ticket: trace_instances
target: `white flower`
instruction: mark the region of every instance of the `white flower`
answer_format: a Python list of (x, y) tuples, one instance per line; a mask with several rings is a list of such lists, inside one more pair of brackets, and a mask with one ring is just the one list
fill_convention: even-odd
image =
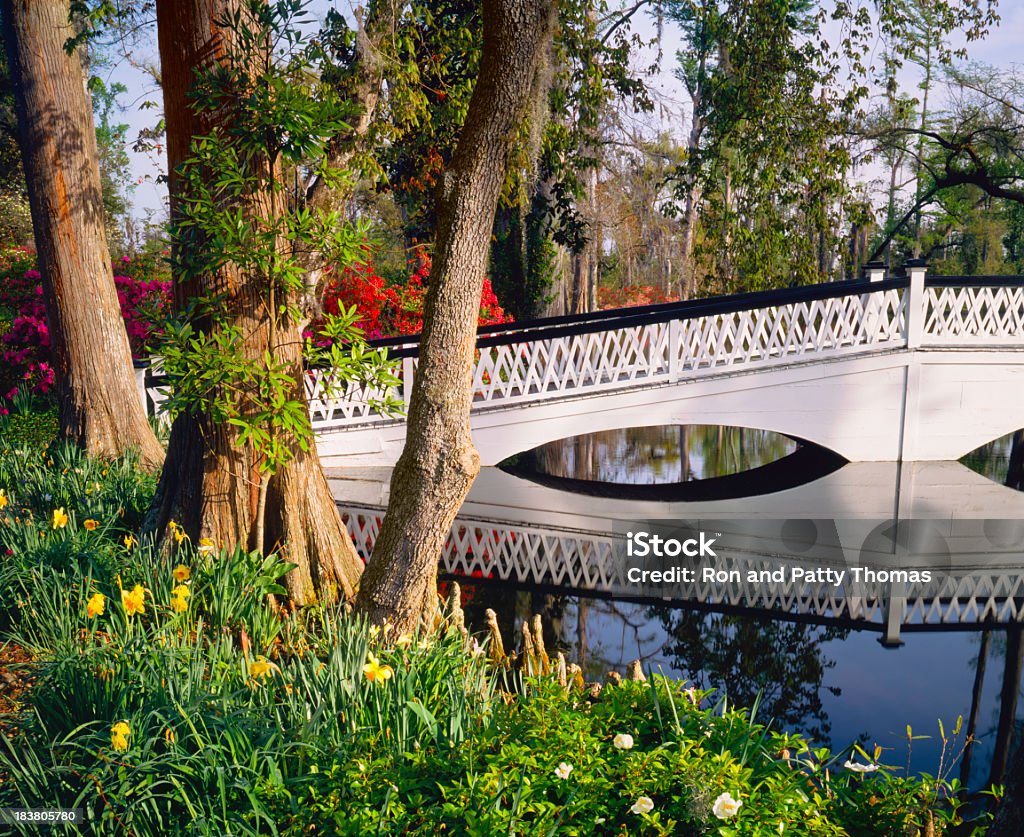
[(633, 748), (634, 744), (634, 739), (630, 734), (624, 733), (619, 733), (614, 736), (613, 740), (613, 744), (616, 749), (625, 750), (629, 750)]
[(599, 817), (596, 817), (594, 821), (595, 825), (603, 824), (606, 820), (606, 818), (598, 816)]
[(475, 637), (474, 637), (470, 648), (470, 652), (474, 657), (483, 655), (485, 653), (483, 646), (479, 643)]
[(650, 797), (642, 796), (631, 806), (630, 811), (635, 814), (645, 814), (653, 810), (654, 806), (653, 800)]
[(849, 770), (860, 773), (870, 773), (879, 769), (879, 765), (875, 764), (860, 764), (848, 759), (843, 766)]
[(557, 777), (563, 780), (568, 779), (573, 769), (572, 765), (565, 762), (561, 762), (554, 772)]
[(736, 815), (743, 802), (731, 797), (727, 791), (717, 796), (712, 809), (715, 816), (720, 819), (726, 819)]

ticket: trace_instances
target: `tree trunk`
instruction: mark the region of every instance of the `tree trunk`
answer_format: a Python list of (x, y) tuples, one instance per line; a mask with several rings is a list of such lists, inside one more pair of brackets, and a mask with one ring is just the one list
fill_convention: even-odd
[(981, 637), (975, 675), (972, 690), (972, 698), (966, 730), (966, 738), (961, 762), (960, 779), (965, 794), (970, 780), (971, 764), (977, 729), (977, 724), (980, 711), (980, 704), (986, 671), (989, 647), (991, 642), (991, 630), (983, 630)]
[(129, 343), (119, 307), (106, 240), (96, 137), (79, 55), (66, 53), (63, 45), (72, 34), (68, 0), (5, 0), (0, 4), (15, 96), (21, 147), (55, 366), (61, 433), (97, 456), (116, 456), (137, 448), (146, 467), (158, 468), (165, 456), (149, 424), (136, 387)]
[[(183, 413), (175, 421), (150, 523), (161, 534), (173, 519), (194, 539), (209, 538), (220, 547), (240, 546), (278, 554), (299, 566), (284, 580), (291, 599), (302, 605), (318, 598), (353, 597), (362, 566), (333, 499), (316, 452), (294, 449), (294, 458), (271, 478), (267, 487), (265, 529), (259, 528), (259, 463), (252, 447), (238, 445), (234, 427), (214, 424), (206, 413)], [(172, 220), (181, 217), (185, 183), (176, 168), (188, 157), (192, 138), (209, 132), (218, 113), (206, 113), (201, 119), (190, 106), (188, 95), (196, 71), (224, 58), (233, 32), (218, 25), (235, 5), (229, 0), (158, 0), (157, 13), (167, 136)], [(219, 293), (223, 299), (224, 315), (247, 335), (242, 351), (249, 360), (259, 360), (269, 348), (278, 360), (287, 363), (295, 386), (289, 398), (305, 400), (299, 324), (287, 317), (279, 324), (273, 347), (259, 277), (243, 275), (229, 264), (217, 274), (175, 283), (175, 306), (180, 310), (197, 294)], [(269, 195), (255, 194), (251, 199), (265, 215)], [(176, 258), (188, 255), (179, 249)]]
[(538, 78), (539, 61), (553, 30), (555, 6), (548, 0), (485, 0), (483, 8), (484, 32), (480, 72), (455, 154), (442, 180), (438, 203), (438, 231), (425, 308), (418, 369), (409, 406), (406, 443), (392, 477), (389, 506), (375, 549), (360, 586), (358, 605), (375, 623), (389, 618), (399, 631), (415, 628), (421, 616), (434, 611), (437, 565), (448, 531), (479, 469), (479, 457), (472, 443), (469, 421), (477, 313), (496, 207), (517, 128)]
[(988, 784), (995, 784), (1003, 781), (1014, 738), (1016, 722), (1016, 712), (1024, 662), (1024, 627), (1014, 623), (1006, 628), (1006, 654), (1000, 698), (1000, 707)]

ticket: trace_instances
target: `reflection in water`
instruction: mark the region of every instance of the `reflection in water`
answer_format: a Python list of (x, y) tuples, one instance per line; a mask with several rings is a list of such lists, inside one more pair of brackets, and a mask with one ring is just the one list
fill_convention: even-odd
[(1014, 433), (1000, 438), (980, 447), (962, 458), (961, 462), (971, 469), (994, 481), (1019, 490), (1024, 490), (1024, 430), (1019, 430)]
[(841, 689), (823, 684), (826, 671), (835, 667), (836, 662), (826, 657), (823, 650), (825, 643), (846, 638), (849, 630), (723, 614), (710, 614), (691, 611), (670, 611), (660, 608), (650, 610), (649, 615), (660, 622), (669, 637), (663, 652), (687, 678), (703, 689), (714, 688), (727, 695), (730, 701), (741, 706), (754, 706), (759, 700), (759, 714), (789, 729), (799, 730), (818, 740), (826, 738), (832, 727), (821, 701), (825, 692), (838, 697)]
[[(689, 608), (644, 605), (560, 595), (482, 586), (469, 593), (477, 598), (467, 611), (471, 621), (481, 626), (484, 606), (496, 607), (506, 637), (518, 636), (517, 627), (533, 613), (541, 613), (553, 647), (580, 663), (589, 679), (598, 680), (610, 669), (622, 670), (633, 658), (704, 688), (713, 688), (739, 705), (759, 705), (760, 716), (839, 748), (855, 741), (885, 746), (889, 762), (896, 763), (905, 723), (932, 737), (915, 743), (914, 770), (934, 770), (945, 755), (933, 730), (937, 719), (951, 725), (962, 714), (970, 740), (957, 769), (962, 782), (973, 789), (1003, 779), (1020, 725), (1017, 714), (1024, 649), (1020, 628), (958, 635), (914, 635), (899, 654), (879, 650), (864, 632)], [(637, 428), (585, 435), (551, 443), (516, 457), (505, 469), (543, 483), (574, 491), (573, 481), (650, 486), (643, 498), (688, 499), (672, 495), (672, 485), (718, 479), (775, 464), (781, 468), (802, 446), (798, 441), (766, 431), (698, 426)], [(993, 481), (1024, 489), (1024, 431), (988, 443), (963, 459), (964, 464)], [(597, 493), (580, 482), (576, 491)], [(882, 679), (888, 667), (892, 682)], [(770, 468), (770, 481), (779, 478)]]
[(512, 458), (507, 464), (521, 474), (530, 472), (553, 477), (634, 485), (654, 485), (689, 482), (734, 474), (760, 467), (794, 453), (802, 444), (796, 440), (770, 431), (743, 428), (698, 425), (639, 427), (580, 435), (546, 444)]

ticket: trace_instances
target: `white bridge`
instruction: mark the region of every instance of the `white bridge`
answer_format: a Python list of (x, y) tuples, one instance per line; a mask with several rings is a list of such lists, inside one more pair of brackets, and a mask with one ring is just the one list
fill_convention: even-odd
[[(967, 630), (1024, 623), (1024, 577), (1019, 566), (1024, 549), (1024, 493), (997, 484), (955, 462), (869, 462), (848, 464), (813, 482), (758, 497), (692, 502), (641, 501), (580, 495), (486, 467), (477, 479), (445, 545), (440, 564), (442, 575), (566, 593), (700, 607), (718, 611), (769, 614), (775, 617), (879, 631), (883, 645), (899, 645), (902, 631)], [(624, 557), (627, 528), (648, 529), (659, 521), (686, 521), (703, 530), (723, 534), (715, 559), (691, 559), (694, 569), (711, 568), (740, 576), (706, 579), (698, 572), (692, 580), (653, 585), (630, 583), (628, 569), (644, 562)], [(369, 558), (389, 498), (390, 468), (329, 471), (332, 489), (360, 554)], [(877, 572), (895, 570), (930, 571), (930, 581), (907, 584), (880, 579)], [(794, 570), (822, 570), (846, 571), (842, 582), (795, 576)], [(779, 572), (784, 572), (780, 582), (748, 581), (748, 572)], [(858, 580), (851, 571), (855, 567), (872, 569), (876, 576)], [(687, 561), (668, 559), (669, 566)]]
[[(923, 266), (910, 262), (906, 277), (885, 279), (880, 271), (870, 271), (869, 279), (601, 312), (480, 329), (473, 378), (472, 433), (484, 466), (547, 442), (585, 432), (655, 425), (727, 425), (769, 430), (813, 442), (853, 461), (907, 461), (954, 460), (989, 441), (1024, 426), (1024, 281), (1019, 277), (927, 277)], [(329, 467), (393, 466), (405, 442), (405, 422), (377, 409), (382, 394), (357, 386), (332, 383), (330, 371), (313, 370), (305, 382), (321, 460)], [(390, 395), (408, 401), (417, 364), (418, 343), (397, 338), (375, 342), (389, 348), (400, 387)], [(159, 404), (161, 380), (140, 370), (140, 388), (151, 409)]]
[[(647, 425), (729, 425), (770, 430), (814, 442), (852, 461), (951, 460), (1024, 425), (1024, 281), (1019, 277), (946, 278), (926, 275), (923, 267), (909, 266), (908, 277), (835, 283), (491, 327), (481, 331), (473, 377), (472, 432), (484, 466), (540, 444), (580, 433)], [(316, 371), (306, 384), (321, 458), (328, 467), (394, 465), (405, 441), (405, 422), (386, 416), (373, 406), (376, 392), (328, 386), (329, 373)], [(390, 341), (401, 390), (392, 394), (407, 401), (416, 367), (417, 343)]]

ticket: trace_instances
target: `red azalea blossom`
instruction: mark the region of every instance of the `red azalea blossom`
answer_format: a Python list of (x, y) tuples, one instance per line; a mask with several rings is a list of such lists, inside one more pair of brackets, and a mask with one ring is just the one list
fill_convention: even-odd
[[(422, 329), (423, 308), (430, 268), (430, 257), (423, 249), (416, 251), (410, 265), (413, 273), (403, 285), (389, 284), (378, 275), (369, 261), (344, 268), (329, 282), (324, 295), (323, 310), (335, 316), (342, 304), (347, 308), (355, 306), (359, 315), (356, 325), (364, 332), (367, 339), (418, 334)], [(482, 292), (478, 326), (512, 322), (512, 317), (502, 309), (489, 279), (485, 279)]]
[(648, 285), (632, 285), (621, 288), (610, 288), (602, 287), (598, 288), (598, 307), (603, 310), (608, 309), (656, 304), (677, 301), (677, 298), (671, 296), (661, 289)]

